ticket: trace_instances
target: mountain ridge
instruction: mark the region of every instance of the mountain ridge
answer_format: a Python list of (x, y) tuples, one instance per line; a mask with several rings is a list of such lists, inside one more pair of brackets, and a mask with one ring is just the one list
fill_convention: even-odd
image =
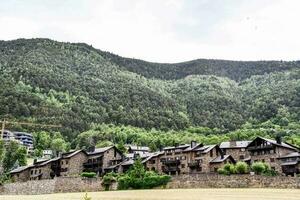
[(0, 118), (62, 124), (64, 128), (62, 131), (64, 135), (71, 138), (83, 131), (87, 130), (95, 123), (110, 123), (118, 125), (129, 125), (149, 129), (153, 128), (165, 130), (173, 129), (180, 130), (192, 126), (202, 126), (227, 130), (235, 130), (247, 122), (263, 122), (269, 120), (279, 120), (284, 117), (291, 122), (300, 120), (299, 104), (300, 100), (300, 61), (252, 61), (248, 62), (199, 59), (182, 63), (172, 64), (153, 63), (135, 59), (125, 58), (96, 49), (84, 43), (70, 43), (58, 42), (48, 39), (21, 39), (11, 41), (0, 41), (0, 81), (4, 84), (0, 85)]

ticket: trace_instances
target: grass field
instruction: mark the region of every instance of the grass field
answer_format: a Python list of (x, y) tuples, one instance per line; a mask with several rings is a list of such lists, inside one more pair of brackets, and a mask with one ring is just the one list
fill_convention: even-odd
[[(300, 190), (294, 189), (177, 189), (175, 190), (146, 190), (124, 191), (96, 192), (88, 193), (88, 197), (92, 197), (92, 200), (184, 200), (182, 199), (191, 200), (274, 200), (300, 200)], [(67, 193), (63, 194), (35, 195), (25, 196), (27, 195), (17, 196), (0, 196), (0, 200), (79, 200), (83, 199), (84, 193)]]

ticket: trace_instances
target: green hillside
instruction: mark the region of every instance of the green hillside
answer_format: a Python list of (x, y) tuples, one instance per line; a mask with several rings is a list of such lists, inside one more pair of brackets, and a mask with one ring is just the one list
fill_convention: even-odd
[(63, 125), (62, 133), (70, 139), (82, 132), (90, 129), (92, 124), (109, 123), (117, 125), (129, 125), (149, 129), (155, 128), (162, 130), (180, 130), (193, 126), (200, 126), (220, 129), (225, 131), (237, 129), (247, 122), (260, 123), (270, 120), (281, 125), (300, 122), (300, 62), (287, 62), (267, 61), (249, 62), (214, 60), (197, 60), (175, 64), (161, 64), (120, 57), (107, 52), (103, 52), (85, 44), (77, 44), (57, 42), (47, 39), (21, 39), (12, 41), (0, 41), (0, 118), (15, 120), (29, 121)]

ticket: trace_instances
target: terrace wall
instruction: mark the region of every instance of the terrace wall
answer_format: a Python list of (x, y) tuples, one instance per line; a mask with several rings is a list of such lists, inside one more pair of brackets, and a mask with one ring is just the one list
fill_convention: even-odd
[(12, 195), (16, 194), (20, 195), (24, 195), (47, 194), (51, 193), (74, 192), (88, 192), (101, 191), (105, 189), (101, 186), (102, 180), (98, 178), (89, 179), (85, 178), (77, 177), (58, 177), (54, 179), (43, 180), (39, 180), (23, 182), (18, 182), (6, 184), (0, 187), (0, 194), (7, 194)]
[[(173, 176), (171, 182), (166, 185), (166, 189), (187, 188), (291, 188), (300, 189), (300, 177), (288, 177), (282, 176), (270, 177), (254, 175), (255, 176), (247, 175), (234, 175), (228, 176), (213, 174), (196, 174), (192, 175), (187, 175)], [(88, 192), (103, 191), (104, 189), (101, 184), (102, 180), (98, 178), (89, 179), (78, 177), (60, 177), (50, 180), (40, 180), (24, 182), (19, 182), (7, 184), (0, 186), (0, 194), (7, 194), (12, 195), (16, 194), (23, 195), (29, 195), (53, 193), (72, 192)], [(115, 184), (110, 187), (111, 190), (116, 190), (116, 186)]]
[(295, 188), (300, 189), (300, 177), (293, 177), (279, 176), (271, 177), (255, 175), (232, 175), (228, 176), (215, 174), (197, 174), (193, 175), (184, 175), (176, 176), (172, 177), (172, 181), (168, 183), (166, 188), (170, 189), (183, 188), (291, 188)]

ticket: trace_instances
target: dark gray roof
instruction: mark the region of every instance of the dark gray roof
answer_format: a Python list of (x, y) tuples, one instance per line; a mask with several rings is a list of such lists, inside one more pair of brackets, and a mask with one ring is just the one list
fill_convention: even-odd
[(300, 157), (300, 153), (298, 152), (294, 152), (287, 154), (283, 156), (279, 157), (279, 159), (284, 158), (296, 157)]
[(70, 158), (79, 153), (83, 151), (84, 150), (77, 150), (75, 151), (62, 154), (62, 158)]
[(298, 164), (299, 161), (289, 161), (291, 162), (287, 162), (281, 163), (281, 167), (282, 166), (294, 165)]
[(150, 148), (146, 146), (138, 146), (130, 145), (127, 147), (134, 151), (150, 151)]
[(32, 165), (28, 166), (22, 166), (12, 170), (9, 172), (11, 174), (18, 173), (28, 169), (34, 166)]
[(258, 137), (269, 142), (272, 144), (283, 147), (296, 150), (297, 151), (299, 150), (295, 147), (291, 145), (284, 142), (281, 142), (280, 144), (275, 141), (277, 140), (266, 139), (268, 138)]
[(115, 146), (107, 146), (109, 147), (97, 148), (92, 152), (87, 152), (88, 155), (99, 154), (99, 153), (103, 153), (110, 149), (114, 147)]
[(178, 149), (185, 149), (189, 147), (191, 145), (187, 144), (183, 144), (176, 146), (172, 146), (163, 148), (163, 150), (167, 150)]
[(212, 149), (218, 145), (204, 145), (206, 146), (199, 147), (194, 149), (194, 151), (202, 151), (202, 153), (207, 153)]
[(246, 148), (251, 141), (224, 141), (226, 142), (222, 142), (220, 145), (221, 150), (222, 149), (233, 148)]
[(210, 161), (210, 163), (218, 163), (222, 162), (226, 160), (231, 156), (229, 155), (225, 155), (222, 157), (223, 156), (219, 156)]

